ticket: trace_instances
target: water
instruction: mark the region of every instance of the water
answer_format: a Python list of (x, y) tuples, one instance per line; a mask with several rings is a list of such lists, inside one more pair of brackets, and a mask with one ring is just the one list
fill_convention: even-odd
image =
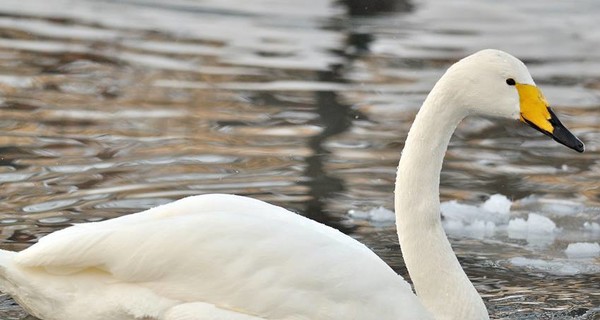
[[(352, 218), (348, 211), (391, 207), (395, 167), (409, 126), (428, 90), (451, 63), (478, 49), (492, 47), (508, 51), (523, 59), (564, 123), (587, 144), (586, 154), (576, 154), (521, 124), (487, 119), (468, 119), (458, 129), (449, 148), (442, 176), (441, 200), (455, 199), (476, 206), (493, 194), (503, 194), (514, 201), (511, 220), (535, 212), (554, 221), (557, 232), (512, 237), (505, 222), (488, 235), (458, 230), (449, 233), (462, 265), (485, 299), (493, 319), (599, 319), (600, 295), (599, 258), (569, 259), (564, 251), (571, 242), (600, 242), (600, 231), (582, 225), (600, 222), (599, 154), (600, 142), (600, 32), (597, 27), (600, 4), (591, 0), (577, 2), (515, 1), (371, 1), (367, 11), (361, 1), (331, 1), (235, 0), (179, 1), (129, 0), (122, 1), (4, 0), (0, 9), (0, 181), (3, 190), (0, 217), (2, 248), (22, 250), (44, 235), (74, 223), (107, 219), (141, 210), (193, 194), (216, 192), (243, 194), (270, 201), (337, 228), (370, 246), (397, 271), (407, 278), (392, 224)], [(0, 319), (21, 319), (27, 315), (10, 300), (0, 300)]]

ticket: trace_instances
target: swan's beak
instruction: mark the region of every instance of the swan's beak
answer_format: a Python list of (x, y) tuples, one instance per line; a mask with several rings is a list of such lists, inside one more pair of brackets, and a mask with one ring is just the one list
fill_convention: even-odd
[(556, 141), (570, 148), (579, 152), (584, 152), (584, 144), (563, 125), (551, 109), (549, 108), (545, 98), (540, 90), (536, 86), (525, 84), (516, 84), (520, 99), (520, 106), (521, 120), (541, 132), (551, 137)]

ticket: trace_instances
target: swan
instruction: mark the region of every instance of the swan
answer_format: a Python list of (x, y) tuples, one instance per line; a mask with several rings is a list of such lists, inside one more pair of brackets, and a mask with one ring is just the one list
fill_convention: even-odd
[(209, 194), (189, 197), (138, 213), (100, 222), (75, 225), (41, 238), (39, 242), (20, 252), (0, 250), (0, 290), (11, 295), (28, 313), (45, 320), (121, 320), (142, 319), (165, 320), (354, 319), (366, 320), (431, 319), (489, 319), (484, 302), (460, 266), (441, 225), (439, 209), (439, 179), (443, 158), (451, 136), (459, 122), (469, 114), (521, 120), (567, 147), (583, 153), (584, 144), (563, 126), (551, 109), (522, 62), (505, 52), (488, 49), (473, 54), (452, 65), (440, 79), (426, 98), (411, 127), (398, 167), (395, 192), (396, 225), (403, 257), (414, 285), (415, 295), (407, 282), (364, 245), (336, 230), (265, 202), (235, 195)]

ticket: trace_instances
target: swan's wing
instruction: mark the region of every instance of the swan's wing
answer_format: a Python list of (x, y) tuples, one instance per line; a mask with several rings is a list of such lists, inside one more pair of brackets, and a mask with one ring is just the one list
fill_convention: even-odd
[(100, 269), (110, 274), (116, 281), (139, 284), (168, 299), (191, 302), (198, 301), (267, 318), (322, 319), (419, 319), (428, 317), (407, 283), (365, 246), (335, 230), (275, 206), (249, 198), (225, 195), (204, 195), (192, 197), (136, 214), (98, 223), (79, 225), (59, 231), (41, 239), (39, 243), (19, 253), (16, 260), (23, 265), (41, 267), (55, 274), (68, 273), (89, 268)]
[[(183, 221), (189, 216), (197, 217), (207, 215), (232, 213), (257, 212), (264, 212), (264, 216), (276, 211), (281, 212), (286, 210), (252, 198), (222, 194), (208, 194), (185, 198), (141, 212), (99, 222), (79, 224), (54, 232), (42, 238), (36, 244), (18, 254), (17, 261), (26, 266), (63, 267), (75, 270), (104, 264), (110, 258), (103, 254), (111, 255), (118, 251), (109, 249), (100, 253), (99, 248), (109, 242), (121, 242), (116, 248), (135, 243), (146, 238), (159, 236), (163, 237), (180, 236), (170, 221)], [(132, 237), (118, 238), (128, 231), (147, 232), (146, 236), (136, 240)], [(158, 222), (171, 230), (159, 230), (151, 232)], [(177, 239), (163, 239), (167, 245), (176, 243)]]

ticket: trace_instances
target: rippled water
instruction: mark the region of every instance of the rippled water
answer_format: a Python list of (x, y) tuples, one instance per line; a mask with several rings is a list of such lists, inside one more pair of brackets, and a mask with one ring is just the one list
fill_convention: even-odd
[[(193, 194), (220, 192), (248, 195), (278, 204), (339, 229), (366, 243), (401, 274), (406, 275), (392, 223), (381, 223), (349, 217), (348, 210), (367, 210), (381, 206), (391, 208), (395, 168), (408, 128), (428, 90), (451, 63), (478, 49), (493, 47), (508, 51), (523, 59), (566, 125), (586, 143), (587, 153), (576, 154), (518, 123), (484, 119), (469, 119), (460, 126), (449, 148), (442, 178), (442, 200), (454, 199), (477, 205), (498, 192), (513, 200), (512, 218), (537, 213), (554, 220), (559, 231), (538, 238), (510, 236), (503, 228), (486, 235), (451, 231), (453, 245), (467, 273), (482, 294), (494, 319), (600, 319), (600, 258), (569, 260), (564, 251), (570, 242), (600, 242), (600, 231), (582, 225), (600, 222), (599, 154), (600, 142), (600, 31), (597, 27), (600, 5), (597, 1), (559, 2), (535, 1), (369, 1), (367, 7), (358, 1), (210, 0), (202, 1), (112, 0), (3, 0), (0, 9), (0, 181), (2, 188), (0, 219), (2, 247), (19, 251), (46, 234), (74, 223), (114, 218)], [(26, 316), (10, 299), (0, 300), (0, 319), (19, 319)]]

